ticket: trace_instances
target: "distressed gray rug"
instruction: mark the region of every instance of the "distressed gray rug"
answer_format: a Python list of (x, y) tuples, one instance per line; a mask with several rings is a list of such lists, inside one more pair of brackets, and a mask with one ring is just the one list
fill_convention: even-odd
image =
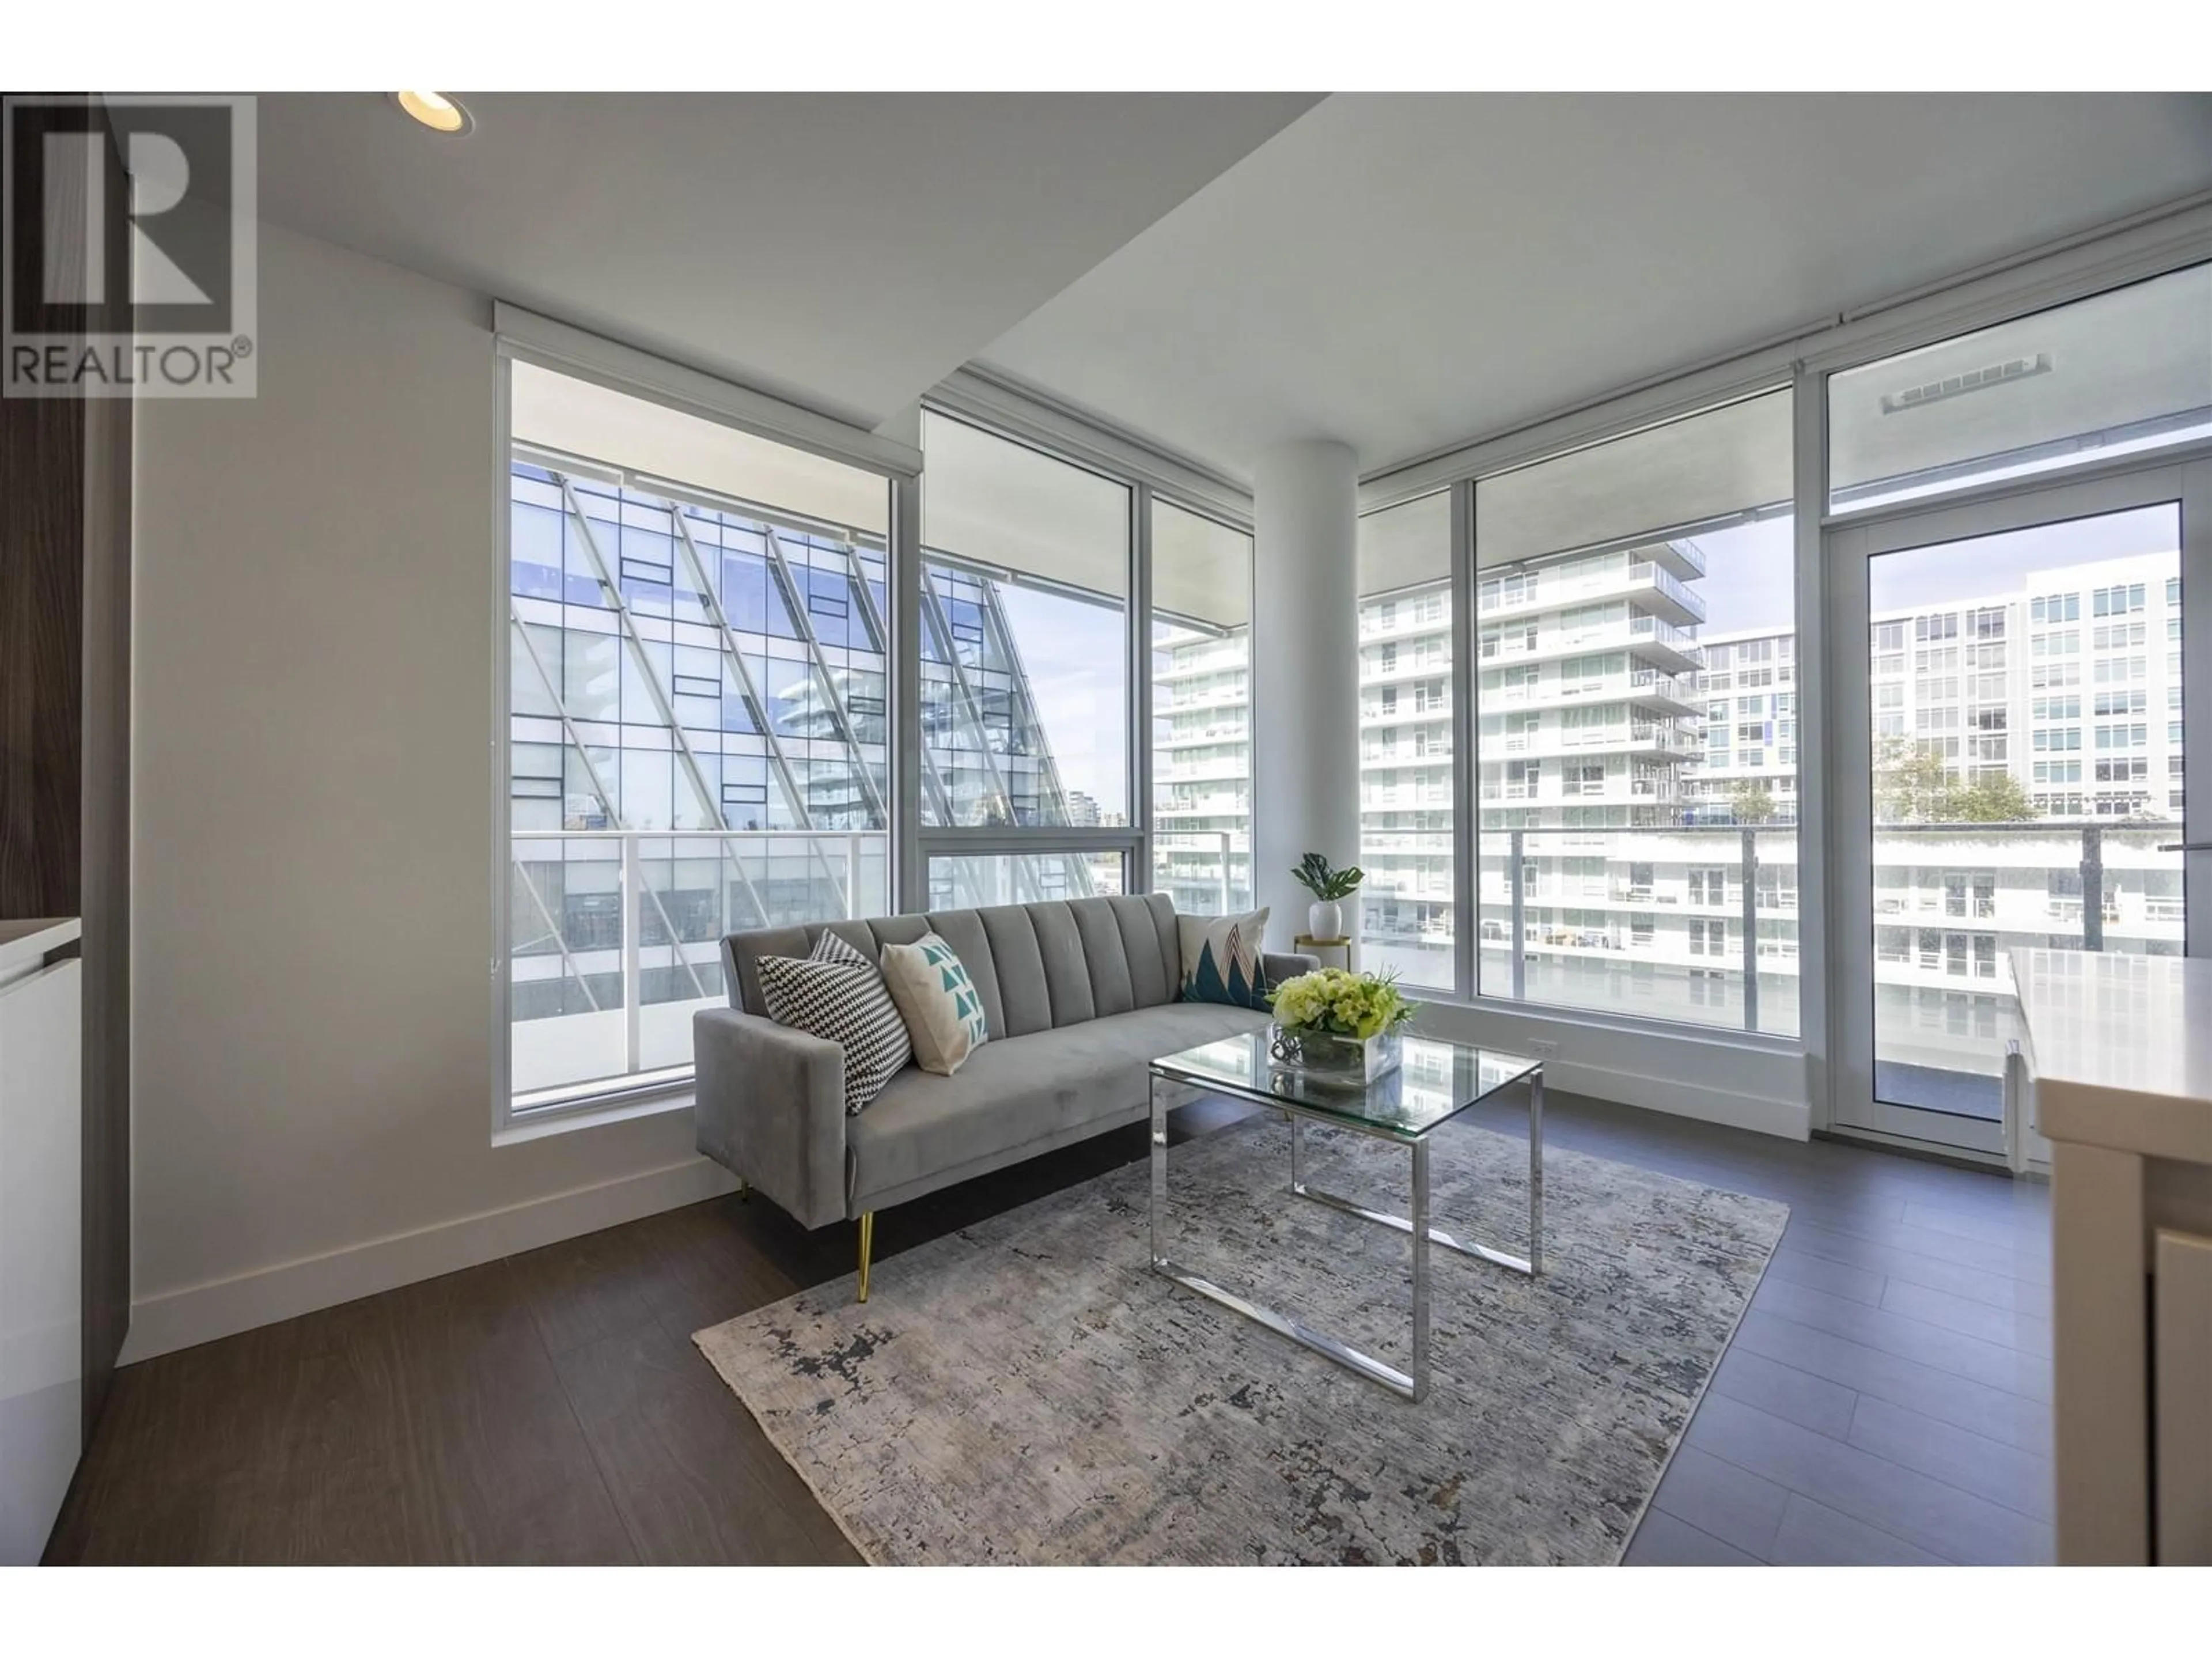
[[(1443, 1249), (1431, 1251), (1431, 1393), (1417, 1406), (1148, 1270), (1146, 1166), (1132, 1165), (876, 1264), (868, 1305), (855, 1304), (849, 1277), (698, 1334), (694, 1340), (868, 1560), (881, 1563), (1611, 1563), (1617, 1561), (1781, 1236), (1787, 1206), (1555, 1149), (1547, 1155), (1546, 1275), (1534, 1281)], [(1410, 1346), (1409, 1244), (1403, 1235), (1287, 1194), (1287, 1127), (1269, 1115), (1171, 1149), (1169, 1252), (1187, 1266), (1404, 1367)], [(1455, 1126), (1432, 1143), (1434, 1206), (1438, 1226), (1516, 1249), (1525, 1237), (1526, 1142)], [(1404, 1149), (1308, 1126), (1309, 1181), (1403, 1214), (1409, 1163)]]

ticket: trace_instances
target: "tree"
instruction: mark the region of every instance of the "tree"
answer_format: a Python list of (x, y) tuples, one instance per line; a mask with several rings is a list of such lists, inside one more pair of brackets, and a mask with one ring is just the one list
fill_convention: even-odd
[(1948, 805), (1951, 819), (1957, 822), (2007, 823), (2029, 820), (2039, 816), (2025, 788), (2013, 774), (2006, 772), (1986, 775), (1970, 787), (1955, 792)]
[(1970, 785), (1957, 779), (1936, 746), (1895, 738), (1886, 741), (1876, 757), (1876, 800), (1880, 822), (1929, 823), (2022, 822), (2040, 816), (2023, 786), (2010, 772), (1987, 773)]
[(1941, 754), (1933, 746), (1893, 738), (1884, 742), (1875, 761), (1876, 800), (1880, 821), (1892, 823), (1936, 823), (1949, 821), (1948, 799), (1957, 787)]
[(1729, 801), (1734, 823), (1745, 825), (1762, 824), (1772, 821), (1776, 811), (1774, 798), (1765, 786), (1752, 780), (1737, 780), (1729, 788)]

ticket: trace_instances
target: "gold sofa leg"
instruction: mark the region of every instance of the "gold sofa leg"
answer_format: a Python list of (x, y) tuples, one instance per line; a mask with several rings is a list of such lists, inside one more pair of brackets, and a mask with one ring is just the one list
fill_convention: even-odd
[(872, 1253), (874, 1212), (862, 1213), (859, 1219), (859, 1249), (857, 1302), (864, 1304), (868, 1300), (870, 1267)]

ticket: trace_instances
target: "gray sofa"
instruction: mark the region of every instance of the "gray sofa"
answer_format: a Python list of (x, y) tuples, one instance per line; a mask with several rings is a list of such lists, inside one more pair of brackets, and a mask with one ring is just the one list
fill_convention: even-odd
[[(933, 930), (959, 953), (986, 1005), (990, 1037), (951, 1079), (908, 1067), (857, 1117), (842, 1105), (842, 1052), (836, 1043), (775, 1024), (765, 1013), (756, 964), (763, 955), (805, 956), (824, 924), (748, 931), (723, 940), (724, 966), (733, 1006), (695, 1015), (697, 1146), (811, 1229), (848, 1219), (860, 1222), (860, 1297), (866, 1300), (874, 1212), (1147, 1116), (1149, 1060), (1266, 1024), (1262, 1012), (1177, 1000), (1182, 975), (1176, 912), (1164, 895), (1093, 898), (825, 924), (874, 960), (885, 943), (908, 943)], [(1271, 982), (1316, 967), (1313, 957), (1268, 954), (1265, 968)]]

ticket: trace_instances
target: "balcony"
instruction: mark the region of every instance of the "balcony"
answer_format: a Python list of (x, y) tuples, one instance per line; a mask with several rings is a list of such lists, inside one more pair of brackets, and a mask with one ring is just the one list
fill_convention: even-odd
[[(1794, 829), (1777, 825), (1486, 830), (1478, 836), (1477, 922), (1483, 995), (1776, 1034), (1794, 1030), (1799, 905)], [(2012, 999), (2007, 951), (2016, 945), (2052, 944), (2088, 951), (2180, 951), (2185, 930), (2179, 854), (2158, 850), (2180, 836), (2179, 824), (2028, 823), (1882, 826), (1875, 832), (1874, 961), (1878, 1073), (1886, 1098), (1912, 1100), (1925, 1084), (1968, 1113), (1994, 1113)], [(1757, 973), (1746, 982), (1747, 940)]]
[(1658, 669), (1677, 674), (1696, 672), (1701, 665), (1696, 638), (1668, 621), (1650, 614), (1638, 614), (1632, 618), (1627, 628), (1627, 647), (1631, 654)]
[(1667, 673), (1648, 667), (1631, 671), (1626, 678), (1628, 698), (1639, 708), (1669, 715), (1697, 717), (1705, 714), (1706, 698), (1694, 688), (1694, 675)]
[(1218, 915), (1228, 915), (1249, 898), (1249, 837), (1243, 832), (1175, 830), (1158, 832), (1153, 838), (1153, 855), (1159, 883), (1194, 899), (1200, 897)]
[(515, 830), (511, 836), (508, 917), (512, 1010), (510, 1080), (518, 1111), (630, 1085), (681, 1085), (691, 1068), (691, 1016), (700, 1009), (727, 1005), (720, 951), (722, 937), (737, 930), (887, 914), (890, 908), (887, 836), (882, 832)]
[(1669, 570), (1656, 563), (1638, 560), (1632, 563), (1626, 585), (1626, 592), (1637, 609), (1681, 626), (1693, 626), (1705, 621), (1707, 611), (1703, 599)]
[(1692, 540), (1656, 543), (1637, 550), (1640, 557), (1665, 567), (1676, 575), (1687, 580), (1703, 578), (1708, 573), (1705, 551)]
[(1668, 722), (1632, 722), (1628, 728), (1626, 747), (1633, 750), (1664, 756), (1687, 757), (1702, 752), (1702, 746), (1697, 740)]

